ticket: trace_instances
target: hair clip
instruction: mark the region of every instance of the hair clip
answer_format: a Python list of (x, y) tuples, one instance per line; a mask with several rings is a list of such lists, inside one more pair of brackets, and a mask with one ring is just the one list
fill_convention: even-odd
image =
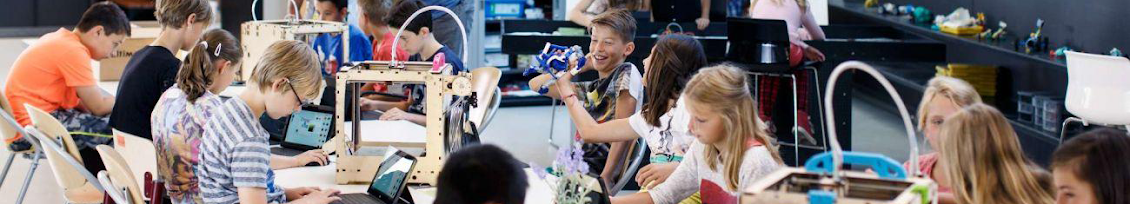
[(222, 43), (218, 43), (217, 46), (217, 47), (214, 52), (214, 56), (219, 57), (220, 51), (222, 47)]
[(208, 45), (206, 41), (201, 41), (200, 44), (204, 46), (205, 49), (209, 48), (208, 47)]

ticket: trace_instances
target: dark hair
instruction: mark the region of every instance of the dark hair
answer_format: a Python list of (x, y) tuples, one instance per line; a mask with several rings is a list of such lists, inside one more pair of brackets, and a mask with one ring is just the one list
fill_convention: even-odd
[(411, 15), (426, 6), (425, 4), (418, 0), (402, 0), (395, 5), (388, 17), (387, 22), (390, 27), (398, 28), (407, 24), (404, 31), (410, 31), (419, 34), (422, 28), (426, 27), (432, 30), (432, 19), (430, 13), (433, 11), (424, 12), (410, 22), (406, 22)]
[(494, 202), (512, 204), (520, 204), (524, 202), (526, 190), (528, 186), (527, 177), (523, 169), (523, 165), (510, 154), (496, 146), (487, 144), (466, 147), (451, 154), (447, 160), (438, 176), (435, 204), (454, 204)]
[(608, 0), (608, 8), (613, 9), (618, 9), (637, 10), (641, 9), (641, 2), (638, 0)]
[(129, 20), (122, 9), (112, 2), (106, 1), (93, 4), (85, 11), (75, 28), (80, 32), (86, 32), (96, 26), (102, 26), (106, 35), (117, 34), (128, 36), (131, 34), (131, 28)]
[(161, 26), (177, 29), (181, 28), (191, 14), (196, 14), (194, 20), (198, 23), (210, 24), (213, 16), (213, 13), (210, 5), (207, 0), (158, 0), (157, 4), (154, 12), (156, 19)]
[[(208, 31), (203, 35), (201, 43), (197, 44), (193, 50), (186, 56), (185, 61), (178, 72), (176, 80), (178, 88), (185, 92), (189, 101), (194, 102), (206, 92), (213, 83), (214, 78), (219, 74), (218, 68), (213, 65), (213, 61), (221, 59), (229, 61), (233, 64), (239, 63), (242, 58), (242, 49), (234, 36), (227, 31), (220, 29), (213, 29)], [(234, 66), (230, 66), (226, 69), (232, 69), (239, 68)]]
[(392, 5), (392, 0), (358, 0), (357, 2), (360, 7), (360, 11), (368, 17), (366, 20), (373, 23), (380, 23), (385, 24), (389, 15)]
[(1130, 160), (1130, 138), (1126, 132), (1109, 128), (1103, 128), (1084, 133), (1063, 143), (1052, 155), (1052, 169), (1063, 168), (1072, 169), (1072, 174), (1089, 184), (1093, 190), (1098, 203), (1130, 203)]
[(648, 124), (655, 126), (660, 126), (659, 118), (668, 111), (671, 105), (669, 100), (678, 98), (689, 79), (701, 68), (706, 66), (707, 62), (703, 48), (700, 42), (690, 36), (678, 34), (671, 34), (660, 38), (656, 44), (650, 58), (650, 67), (646, 74), (647, 78), (645, 98), (646, 103), (643, 107), (643, 116)]
[(329, 2), (333, 3), (337, 10), (335, 11), (340, 11), (348, 6), (348, 1), (346, 0), (318, 0), (318, 2)]
[(636, 20), (628, 10), (624, 9), (616, 9), (607, 11), (596, 16), (592, 21), (590, 28), (590, 33), (592, 27), (600, 26), (604, 26), (612, 29), (617, 34), (626, 42), (624, 43), (633, 42), (636, 34)]

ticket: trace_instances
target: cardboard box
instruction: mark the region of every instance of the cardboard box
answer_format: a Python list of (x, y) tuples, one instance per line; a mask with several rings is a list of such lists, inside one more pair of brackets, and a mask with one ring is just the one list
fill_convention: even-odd
[(128, 62), (135, 52), (153, 42), (160, 33), (160, 27), (154, 22), (132, 22), (131, 36), (124, 41), (119, 47), (117, 52), (115, 52), (113, 57), (100, 60), (95, 70), (97, 74), (99, 81), (117, 81), (120, 79), (125, 66)]

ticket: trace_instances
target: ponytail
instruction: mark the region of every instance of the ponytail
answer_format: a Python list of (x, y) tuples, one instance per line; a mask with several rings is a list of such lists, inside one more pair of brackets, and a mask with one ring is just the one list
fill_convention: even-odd
[[(226, 60), (234, 64), (238, 64), (242, 58), (242, 51), (235, 39), (229, 32), (218, 29), (213, 29), (205, 33), (200, 43), (195, 46), (186, 58), (184, 63), (178, 72), (176, 80), (178, 88), (185, 92), (189, 101), (193, 102), (207, 92), (213, 83), (215, 77), (219, 74), (220, 70), (212, 64), (217, 60), (221, 59)], [(234, 69), (234, 66), (230, 66), (225, 69)]]

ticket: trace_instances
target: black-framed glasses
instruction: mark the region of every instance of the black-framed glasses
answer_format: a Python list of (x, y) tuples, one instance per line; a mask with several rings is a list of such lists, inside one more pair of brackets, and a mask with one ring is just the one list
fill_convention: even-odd
[(312, 105), (314, 103), (311, 101), (302, 100), (296, 90), (292, 83), (293, 80), (290, 80), (288, 77), (287, 82), (287, 84), (294, 94), (297, 102), (299, 102), (299, 107), (303, 107), (308, 105)]

